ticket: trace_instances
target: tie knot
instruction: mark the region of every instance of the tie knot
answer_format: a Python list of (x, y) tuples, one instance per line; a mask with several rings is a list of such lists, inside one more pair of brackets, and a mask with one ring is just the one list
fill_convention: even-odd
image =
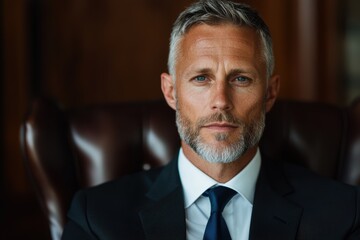
[(229, 201), (236, 193), (237, 192), (227, 187), (219, 186), (206, 190), (208, 191), (205, 191), (204, 195), (209, 197), (210, 198), (211, 208), (211, 212), (217, 212), (221, 213), (226, 205)]

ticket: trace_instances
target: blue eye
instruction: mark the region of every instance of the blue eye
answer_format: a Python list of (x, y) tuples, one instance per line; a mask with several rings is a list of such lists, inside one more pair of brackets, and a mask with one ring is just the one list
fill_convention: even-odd
[(206, 80), (206, 77), (204, 76), (199, 76), (195, 77), (195, 80), (199, 82), (202, 82)]
[(249, 78), (243, 76), (239, 76), (234, 79), (238, 82), (245, 82), (249, 81)]

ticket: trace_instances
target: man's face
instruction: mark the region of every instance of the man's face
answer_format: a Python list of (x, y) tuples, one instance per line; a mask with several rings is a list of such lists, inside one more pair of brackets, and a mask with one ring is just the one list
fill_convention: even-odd
[(248, 149), (256, 146), (263, 131), (265, 114), (272, 106), (272, 102), (268, 104), (267, 93), (266, 65), (262, 53), (262, 47), (260, 39), (255, 31), (246, 27), (241, 28), (228, 24), (213, 26), (203, 24), (192, 27), (180, 42), (180, 51), (175, 67), (176, 73), (176, 79), (171, 91), (173, 99), (167, 99), (169, 104), (176, 110), (178, 130), (183, 143), (183, 148), (189, 147), (202, 158), (210, 162), (216, 162), (225, 163), (234, 161), (240, 158)]

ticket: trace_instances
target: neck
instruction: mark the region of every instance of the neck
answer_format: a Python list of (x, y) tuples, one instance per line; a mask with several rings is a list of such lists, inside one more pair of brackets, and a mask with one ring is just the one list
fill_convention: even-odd
[(257, 145), (249, 149), (238, 159), (230, 163), (211, 163), (203, 159), (189, 147), (186, 143), (182, 142), (182, 147), (184, 154), (190, 162), (200, 170), (215, 180), (220, 183), (224, 183), (230, 180), (247, 166), (248, 163), (252, 160), (255, 155), (257, 150)]

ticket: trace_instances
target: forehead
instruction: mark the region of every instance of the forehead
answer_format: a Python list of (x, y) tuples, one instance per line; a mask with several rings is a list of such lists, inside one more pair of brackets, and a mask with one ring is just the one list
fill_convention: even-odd
[(196, 45), (200, 44), (205, 41), (219, 41), (225, 43), (227, 42), (237, 44), (241, 44), (242, 42), (249, 45), (249, 46), (260, 43), (260, 37), (258, 33), (253, 29), (249, 27), (245, 26), (237, 26), (230, 23), (223, 23), (218, 25), (198, 24), (193, 26), (184, 34), (183, 39), (183, 45), (196, 44)]
[(180, 43), (180, 52), (178, 61), (179, 65), (196, 65), (196, 62), (202, 62), (210, 59), (218, 61), (225, 61), (234, 63), (252, 65), (259, 71), (265, 69), (262, 53), (262, 48), (261, 39), (258, 33), (254, 29), (245, 26), (241, 27), (230, 24), (212, 25), (200, 24), (192, 27), (183, 37)]

